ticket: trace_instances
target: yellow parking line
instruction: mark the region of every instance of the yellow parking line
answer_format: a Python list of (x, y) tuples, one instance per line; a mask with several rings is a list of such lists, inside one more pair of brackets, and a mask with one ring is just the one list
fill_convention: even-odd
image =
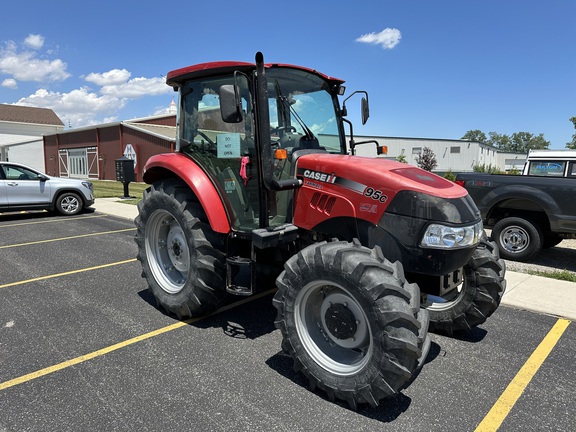
[(36, 278), (20, 281), (0, 285), (0, 289), (39, 281), (54, 278), (75, 274), (95, 270), (110, 267), (123, 264), (130, 263), (136, 261), (136, 258), (126, 260), (97, 266), (95, 266), (61, 273), (38, 277)]
[(474, 432), (497, 431), (525, 389), (557, 343), (571, 321), (564, 319), (559, 319), (529, 358), (479, 425)]
[(0, 391), (41, 377), (78, 364), (104, 355), (120, 349), (154, 337), (185, 326), (203, 319), (234, 308), (268, 295), (277, 290), (273, 289), (244, 299), (221, 308), (211, 314), (182, 321), (173, 324), (135, 337), (124, 341), (101, 349), (63, 362), (19, 377), (0, 383)]
[(71, 220), (88, 219), (95, 218), (106, 217), (109, 215), (104, 214), (102, 215), (85, 216), (72, 218), (70, 217), (62, 218), (46, 219), (39, 221), (8, 224), (4, 224), (0, 225), (0, 229), (7, 227), (11, 227), (28, 225), (39, 224), (49, 223), (64, 222), (68, 222)]
[(0, 246), (0, 249), (5, 249), (24, 246), (54, 242), (67, 240), (80, 238), (100, 235), (104, 235), (113, 233), (117, 233), (136, 230), (136, 228), (130, 228), (126, 229), (116, 230), (111, 231), (83, 234), (75, 236), (37, 241), (18, 244)]

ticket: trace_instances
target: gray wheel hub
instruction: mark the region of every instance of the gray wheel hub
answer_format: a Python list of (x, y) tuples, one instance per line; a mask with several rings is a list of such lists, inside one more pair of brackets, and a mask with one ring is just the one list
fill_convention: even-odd
[(521, 227), (517, 226), (510, 226), (501, 232), (500, 237), (500, 242), (503, 247), (508, 251), (512, 253), (518, 253), (524, 251), (528, 246), (530, 242), (528, 232)]
[(79, 203), (77, 199), (75, 197), (71, 196), (67, 196), (62, 199), (60, 205), (61, 203), (61, 208), (67, 213), (71, 213), (75, 212), (78, 208), (79, 207)]
[(187, 272), (189, 267), (189, 253), (184, 233), (180, 226), (176, 223), (172, 223), (167, 236), (168, 254), (172, 264), (179, 272)]
[(296, 298), (295, 307), (295, 319), (296, 329), (304, 347), (317, 364), (334, 374), (345, 376), (355, 374), (368, 363), (372, 355), (373, 348), (367, 316), (350, 292), (341, 286), (325, 281), (317, 281), (304, 286)]

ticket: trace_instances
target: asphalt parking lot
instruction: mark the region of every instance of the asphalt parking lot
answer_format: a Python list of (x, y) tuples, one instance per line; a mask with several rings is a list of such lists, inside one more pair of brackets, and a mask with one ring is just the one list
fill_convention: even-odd
[(569, 321), (552, 316), (502, 307), (484, 324), (462, 339), (432, 335), (433, 343), (427, 362), (418, 378), (399, 395), (374, 409), (366, 407), (355, 413), (343, 405), (329, 402), (322, 394), (309, 391), (302, 377), (292, 372), (292, 361), (280, 352), (281, 335), (273, 323), (275, 312), (270, 293), (254, 299), (239, 299), (215, 315), (183, 323), (156, 310), (146, 288), (136, 256), (135, 229), (132, 221), (94, 212), (68, 218), (39, 214), (0, 215), (0, 431), (261, 431), (369, 431), (380, 430), (471, 431), (476, 430), (575, 431), (576, 387), (576, 326)]

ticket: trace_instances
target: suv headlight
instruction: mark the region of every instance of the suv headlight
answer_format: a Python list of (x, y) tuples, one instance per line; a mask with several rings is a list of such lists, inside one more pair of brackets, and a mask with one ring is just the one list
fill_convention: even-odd
[(470, 226), (456, 227), (439, 224), (430, 224), (427, 228), (420, 243), (420, 247), (440, 249), (455, 249), (469, 247), (477, 244), (481, 235), (483, 230), (483, 226), (482, 221)]
[(92, 191), (93, 191), (93, 184), (91, 182), (87, 181), (82, 181), (82, 185)]

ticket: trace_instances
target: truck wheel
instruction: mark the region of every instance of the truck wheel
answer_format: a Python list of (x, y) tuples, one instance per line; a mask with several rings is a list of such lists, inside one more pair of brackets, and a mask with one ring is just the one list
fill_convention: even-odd
[(83, 206), (83, 202), (79, 195), (75, 193), (71, 192), (66, 192), (61, 195), (57, 198), (56, 205), (57, 211), (63, 215), (70, 216), (78, 214), (82, 210)]
[(506, 287), (505, 274), (505, 262), (499, 258), (498, 249), (495, 243), (484, 238), (480, 242), (469, 261), (463, 268), (463, 283), (444, 298), (428, 295), (423, 305), (430, 313), (430, 330), (447, 334), (464, 333), (481, 324), (498, 308)]
[(516, 261), (525, 261), (529, 259), (542, 249), (543, 237), (540, 229), (530, 221), (516, 217), (508, 217), (497, 222), (492, 231), (492, 237), (497, 244), (500, 250), (500, 255), (502, 258)]
[(430, 344), (427, 333), (428, 315), (419, 314), (419, 289), (417, 285), (406, 283), (401, 263), (392, 264), (384, 258), (380, 249), (367, 249), (358, 243), (338, 242), (318, 243), (307, 247), (286, 262), (284, 271), (277, 279), (278, 290), (274, 299), (277, 315), (275, 324), (283, 334), (282, 349), (294, 359), (294, 369), (307, 377), (311, 390), (319, 388), (325, 392), (330, 400), (344, 400), (354, 409), (364, 402), (376, 407), (383, 398), (396, 394), (407, 384), (422, 364)]
[(137, 227), (136, 242), (138, 246), (138, 258), (143, 268), (142, 276), (147, 280), (150, 291), (165, 310), (181, 319), (201, 314), (216, 309), (225, 297), (225, 256), (223, 252), (223, 239), (211, 230), (203, 210), (188, 186), (181, 181), (172, 179), (156, 183), (144, 192), (142, 201), (138, 204), (139, 216), (134, 220)]

